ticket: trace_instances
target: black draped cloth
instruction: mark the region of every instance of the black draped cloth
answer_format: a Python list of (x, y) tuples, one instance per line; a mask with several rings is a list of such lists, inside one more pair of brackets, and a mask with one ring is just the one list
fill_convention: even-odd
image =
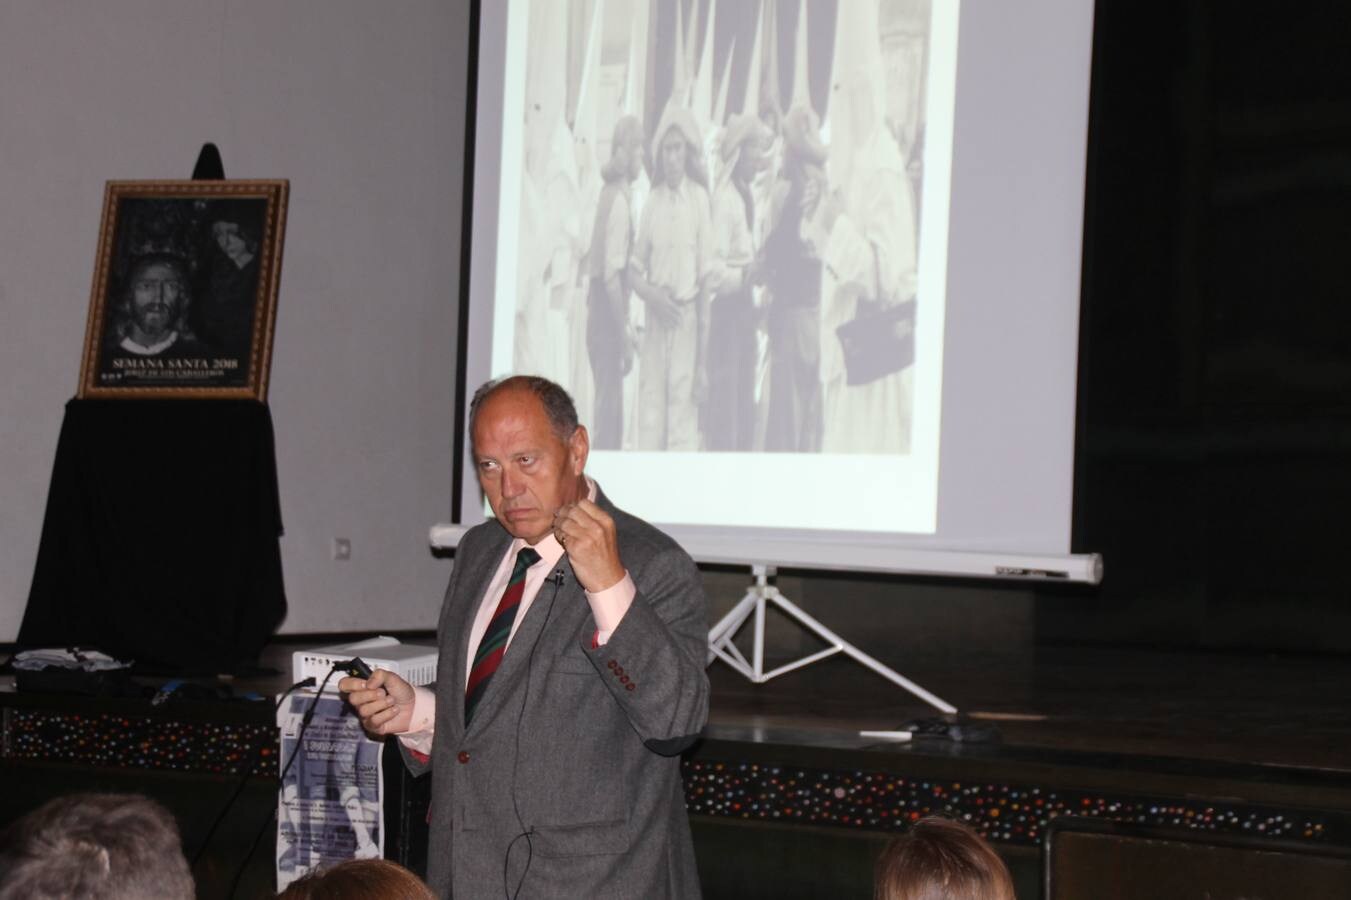
[(265, 404), (244, 400), (77, 400), (69, 400), (58, 445), (31, 592), (17, 642), (26, 647), (80, 646), (98, 648), (119, 658), (135, 660), (141, 669), (197, 674), (248, 670), (286, 612), (279, 543), (282, 531), (271, 415)]

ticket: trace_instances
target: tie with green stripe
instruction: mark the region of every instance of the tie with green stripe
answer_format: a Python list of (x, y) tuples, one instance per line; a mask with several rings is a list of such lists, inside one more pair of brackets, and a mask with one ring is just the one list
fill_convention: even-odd
[(478, 704), (484, 695), (492, 676), (501, 664), (516, 616), (523, 597), (527, 570), (541, 558), (531, 547), (523, 547), (518, 554), (508, 583), (475, 653), (466, 688), (465, 707), (465, 725), (469, 723)]

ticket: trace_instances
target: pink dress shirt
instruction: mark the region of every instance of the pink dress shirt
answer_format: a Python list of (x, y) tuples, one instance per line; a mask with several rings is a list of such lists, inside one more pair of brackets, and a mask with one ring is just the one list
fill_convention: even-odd
[[(484, 634), (510, 577), (517, 553), (528, 543), (517, 537), (511, 542), (485, 592), (471, 627), (465, 668), (461, 681), (467, 686), (474, 653)], [(619, 582), (596, 593), (584, 592), (598, 628), (594, 642), (597, 646), (605, 644), (631, 605), (636, 594), (636, 587), (627, 571)], [(564, 550), (552, 532), (533, 546), (541, 558), (527, 570), (524, 592), (507, 644), (508, 649), (531, 604), (564, 555)], [(436, 700), (434, 691), (426, 687), (414, 686), (415, 698), (411, 724), (408, 731), (397, 733), (400, 739), (411, 751), (429, 755), (434, 735)], [(596, 483), (587, 476), (588, 499), (594, 502), (597, 494)]]

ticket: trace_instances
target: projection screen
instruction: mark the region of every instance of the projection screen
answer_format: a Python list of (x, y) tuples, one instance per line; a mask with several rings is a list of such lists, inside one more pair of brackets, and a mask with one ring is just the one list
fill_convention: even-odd
[[(1078, 311), (1092, 5), (1084, 0), (952, 0), (511, 0), (479, 8), (468, 292), (462, 319), (464, 391), (505, 374), (540, 374), (567, 386), (592, 437), (588, 470), (617, 505), (664, 527), (700, 561), (941, 574), (1098, 580), (1100, 559), (1070, 552)], [(455, 523), (433, 528), (433, 542), (445, 546), (486, 515), (468, 446), (462, 446)]]

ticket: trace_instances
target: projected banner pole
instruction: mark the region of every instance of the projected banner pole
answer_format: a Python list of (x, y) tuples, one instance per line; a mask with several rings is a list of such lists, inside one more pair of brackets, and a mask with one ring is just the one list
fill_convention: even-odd
[[(769, 580), (775, 573), (775, 568), (764, 565), (752, 565), (752, 571), (755, 581), (741, 601), (710, 629), (708, 663), (719, 658), (753, 683), (762, 684), (778, 676), (834, 655), (842, 653), (914, 695), (942, 713), (955, 714), (956, 708), (846, 641), (786, 598)], [(828, 644), (826, 648), (769, 671), (764, 671), (764, 622), (766, 606), (772, 604)], [(752, 658), (748, 661), (733, 640), (746, 621), (753, 618)]]

